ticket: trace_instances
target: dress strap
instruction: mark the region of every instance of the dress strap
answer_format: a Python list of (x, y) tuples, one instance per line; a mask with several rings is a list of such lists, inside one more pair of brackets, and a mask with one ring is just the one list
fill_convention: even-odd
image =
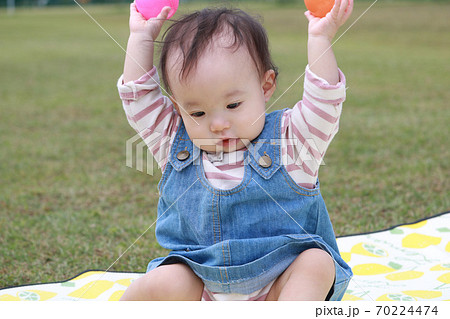
[(252, 141), (251, 145), (248, 148), (248, 154), (245, 155), (246, 160), (246, 164), (250, 164), (255, 171), (262, 177), (265, 179), (269, 179), (281, 166), (281, 121), (283, 113), (286, 109), (282, 110), (279, 110), (266, 114), (264, 129), (256, 139)]
[(180, 171), (195, 161), (199, 161), (201, 151), (198, 147), (193, 144), (188, 135), (183, 122), (181, 122), (172, 146), (169, 158), (170, 163), (176, 171)]

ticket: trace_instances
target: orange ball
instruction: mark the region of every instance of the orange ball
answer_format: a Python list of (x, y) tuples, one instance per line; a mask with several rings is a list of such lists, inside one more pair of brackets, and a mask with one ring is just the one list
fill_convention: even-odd
[(311, 13), (313, 15), (320, 18), (324, 17), (328, 12), (330, 12), (334, 5), (335, 1), (336, 0), (304, 0), (306, 7)]

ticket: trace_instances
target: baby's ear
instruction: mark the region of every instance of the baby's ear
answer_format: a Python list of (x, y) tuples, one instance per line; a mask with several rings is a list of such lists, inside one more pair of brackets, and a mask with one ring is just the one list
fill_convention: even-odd
[(265, 98), (265, 102), (268, 102), (271, 97), (273, 94), (276, 88), (276, 74), (274, 70), (270, 69), (271, 70), (266, 71), (263, 77), (262, 83), (262, 87), (264, 94)]

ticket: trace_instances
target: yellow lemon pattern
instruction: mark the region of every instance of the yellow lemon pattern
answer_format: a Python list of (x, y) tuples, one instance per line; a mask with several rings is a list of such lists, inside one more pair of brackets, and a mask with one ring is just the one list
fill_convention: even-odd
[(415, 301), (416, 299), (414, 297), (399, 293), (395, 294), (387, 293), (377, 298), (376, 301)]
[(343, 260), (347, 263), (349, 263), (351, 260), (351, 253), (347, 252), (341, 252), (340, 254)]
[(403, 291), (404, 294), (414, 297), (422, 299), (434, 299), (442, 296), (442, 292), (440, 291), (420, 290), (413, 290), (409, 291)]
[(100, 275), (104, 274), (104, 272), (98, 271), (88, 271), (90, 272), (86, 272), (78, 276), (71, 280), (72, 281), (80, 280), (86, 278), (90, 276), (96, 275)]
[(438, 277), (437, 280), (446, 284), (450, 284), (450, 272), (448, 272)]
[(130, 285), (133, 280), (132, 278), (124, 278), (126, 279), (121, 279), (116, 281), (117, 284), (127, 287)]
[(450, 263), (445, 263), (447, 264), (440, 264), (436, 265), (429, 269), (432, 271), (450, 271)]
[(360, 243), (352, 247), (351, 251), (352, 252), (350, 253), (363, 255), (371, 257), (385, 257), (388, 255), (387, 251), (375, 245), (367, 243)]
[(354, 274), (360, 276), (376, 275), (388, 273), (395, 271), (396, 270), (392, 268), (384, 265), (373, 263), (369, 263), (371, 264), (366, 264), (356, 265), (356, 266), (352, 268)]
[(119, 301), (125, 291), (126, 290), (117, 290), (119, 291), (115, 291), (109, 298), (108, 301)]
[(444, 300), (450, 299), (450, 228), (450, 212), (413, 224), (400, 226), (387, 231), (369, 234), (358, 238), (352, 236), (339, 238), (338, 245), (344, 260), (351, 266), (354, 275), (344, 296), (343, 300), (387, 301)]
[(345, 293), (343, 299), (341, 300), (346, 301), (360, 301), (365, 299), (358, 297), (351, 294)]
[[(53, 292), (51, 292), (40, 290), (27, 290), (26, 293), (27, 291), (30, 295), (34, 295), (35, 297), (36, 298), (41, 301), (45, 301), (50, 299), (56, 296), (57, 294)], [(21, 296), (20, 298), (22, 298)]]
[(417, 229), (422, 227), (426, 225), (428, 221), (426, 220), (416, 223), (407, 225), (400, 226), (403, 228)]
[(4, 294), (0, 295), (0, 301), (21, 301), (21, 299), (19, 297), (10, 295), (8, 294)]
[(394, 281), (410, 280), (419, 278), (423, 276), (424, 274), (424, 272), (416, 271), (405, 271), (403, 272), (396, 272), (388, 275), (387, 274), (385, 278), (389, 280)]
[(415, 233), (406, 236), (402, 241), (402, 246), (406, 248), (411, 248), (420, 249), (425, 248), (432, 245), (437, 245), (443, 240), (439, 237), (431, 236)]
[(105, 292), (111, 288), (114, 284), (115, 283), (109, 281), (103, 280), (99, 280), (92, 283), (89, 283), (85, 285), (79, 289), (69, 294), (70, 297), (88, 299), (95, 299), (101, 294)]
[(35, 301), (58, 300), (103, 300), (118, 301), (123, 294), (126, 288), (130, 285), (132, 281), (137, 279), (143, 274), (137, 273), (107, 273), (100, 271), (88, 271), (66, 282), (49, 284), (35, 285), (28, 287), (19, 287), (0, 290), (0, 301)]
[[(351, 267), (354, 275), (344, 295), (343, 300), (348, 301), (393, 301), (450, 300), (450, 225), (450, 212), (426, 220), (380, 232), (338, 238), (337, 241), (341, 256)], [(94, 300), (115, 301), (119, 300), (128, 286), (135, 280), (142, 276), (142, 273), (129, 273), (94, 271), (87, 271), (70, 280), (64, 282), (0, 289), (0, 301)]]

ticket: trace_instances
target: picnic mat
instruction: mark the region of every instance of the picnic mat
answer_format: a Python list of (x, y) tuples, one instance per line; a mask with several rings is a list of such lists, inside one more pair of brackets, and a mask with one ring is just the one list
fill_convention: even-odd
[[(370, 301), (379, 301), (450, 300), (450, 212), (446, 212), (427, 219), (410, 224), (400, 225), (386, 230), (365, 234), (352, 235), (338, 238), (338, 244), (342, 257), (352, 268), (354, 276), (342, 300), (353, 301), (359, 300)], [(84, 272), (69, 280), (62, 282), (31, 285), (0, 289), (0, 301), (26, 300), (30, 301), (83, 300), (106, 300), (117, 301), (132, 281), (144, 275), (141, 273), (107, 272), (97, 270)]]

